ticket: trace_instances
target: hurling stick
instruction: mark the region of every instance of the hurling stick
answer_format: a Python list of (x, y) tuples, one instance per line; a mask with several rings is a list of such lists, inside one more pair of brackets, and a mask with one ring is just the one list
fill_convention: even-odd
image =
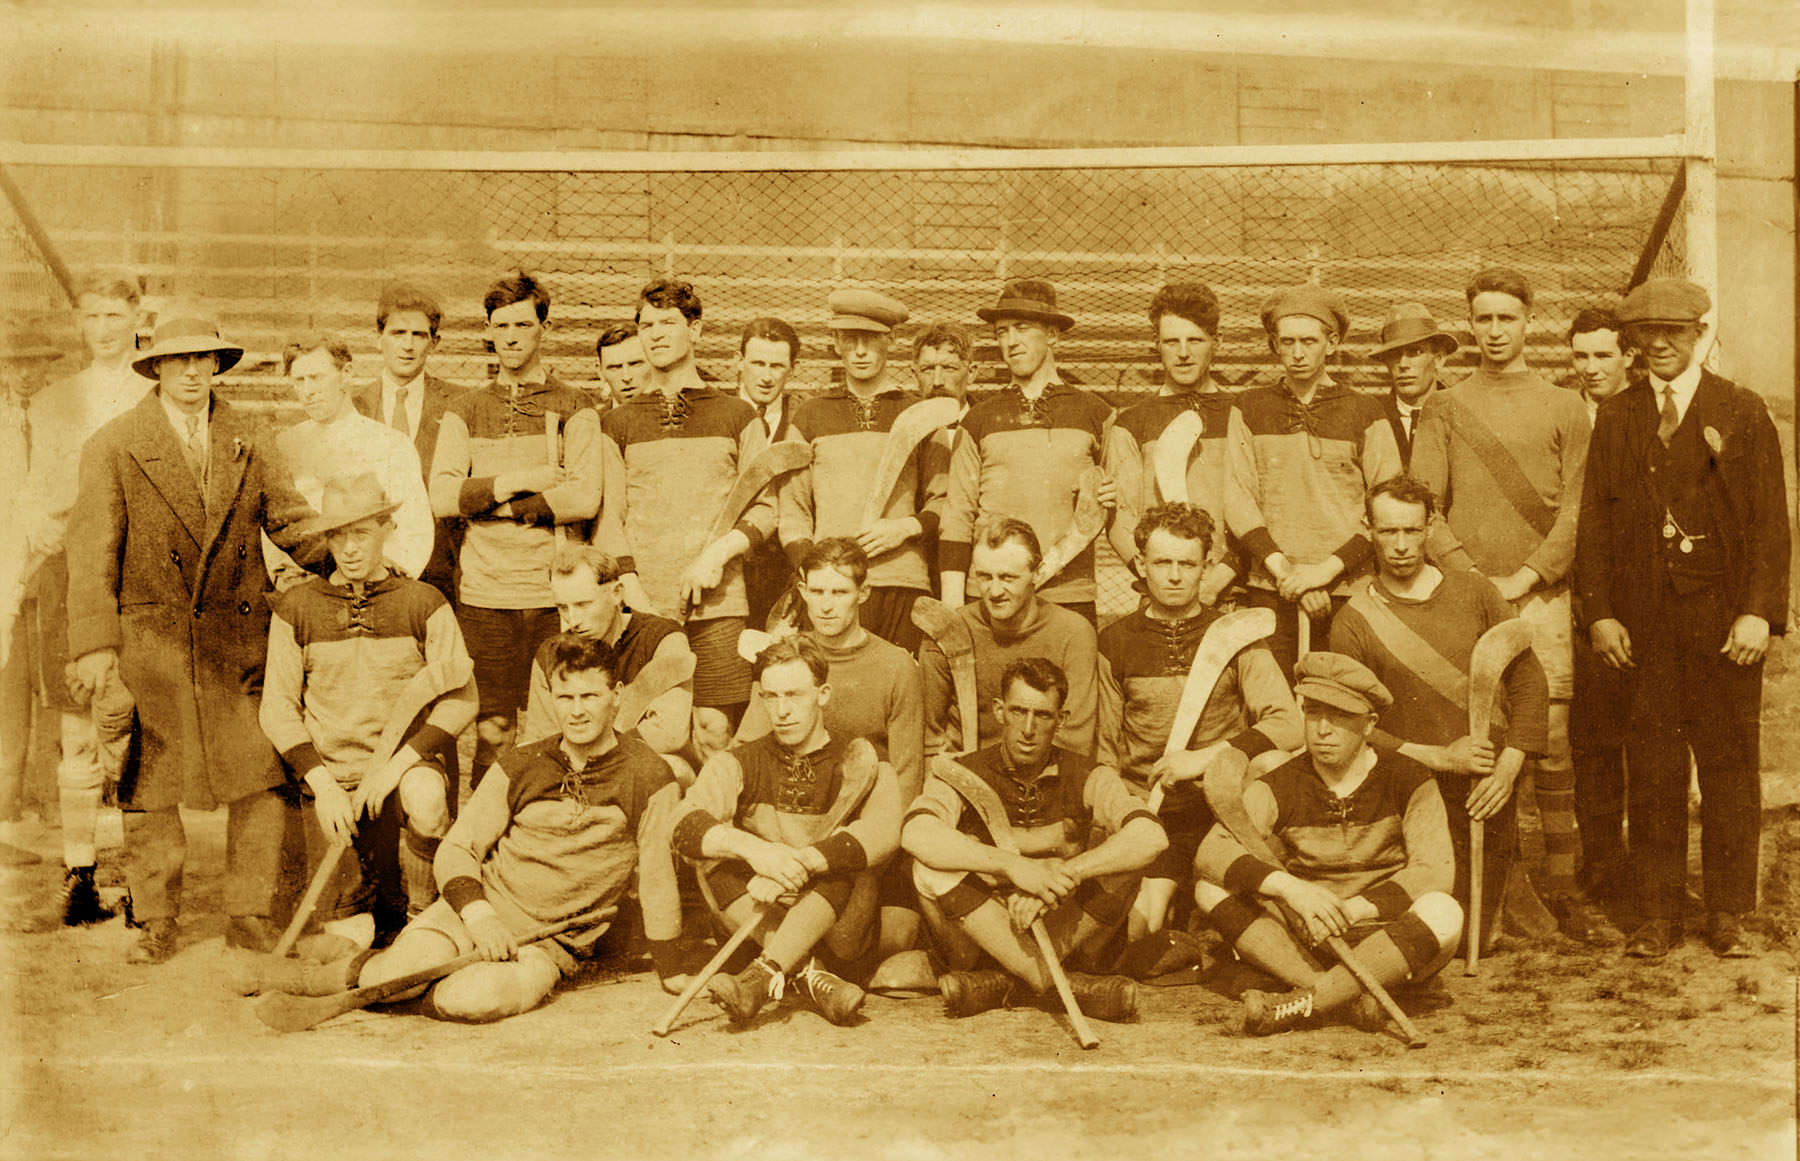
[[(1276, 626), (1274, 611), (1264, 608), (1252, 608), (1225, 613), (1208, 626), (1192, 661), (1164, 750), (1165, 759), (1185, 750), (1218, 683), (1236, 655), (1249, 645), (1272, 636)], [(1165, 787), (1160, 781), (1150, 792), (1147, 807), (1152, 813), (1158, 813), (1165, 795)]]
[[(1218, 822), (1253, 857), (1285, 870), (1285, 863), (1255, 825), (1243, 803), (1243, 777), (1249, 763), (1236, 751), (1228, 751), (1208, 769), (1204, 782), (1205, 796)], [(1409, 1048), (1423, 1048), (1426, 1042), (1417, 1028), (1380, 982), (1357, 957), (1341, 936), (1331, 936), (1325, 941), (1333, 954), (1394, 1020)], [(1306, 926), (1291, 916), (1290, 922), (1303, 932)]]
[[(288, 1033), (307, 1030), (339, 1015), (393, 999), (423, 984), (429, 983), (485, 959), (480, 951), (475, 949), (448, 961), (379, 983), (327, 996), (301, 996), (278, 992), (263, 996), (254, 1008), (258, 1019), (277, 1032)], [(536, 929), (517, 938), (516, 945), (524, 947), (575, 928), (591, 924), (605, 917), (606, 911), (593, 911)]]
[[(784, 440), (770, 445), (759, 452), (743, 466), (715, 516), (702, 547), (703, 552), (732, 530), (743, 514), (768, 485), (780, 477), (811, 463), (813, 448), (810, 443), (793, 440)], [(691, 606), (686, 593), (680, 599), (677, 620), (685, 620)]]
[(695, 656), (690, 652), (654, 656), (620, 692), (614, 723), (615, 730), (625, 731), (636, 727), (653, 702), (693, 677)]
[(960, 725), (963, 751), (972, 751), (978, 748), (979, 731), (978, 686), (973, 637), (968, 625), (957, 612), (935, 599), (921, 596), (914, 602), (911, 617), (916, 627), (937, 644), (950, 664)]
[(1164, 503), (1189, 502), (1188, 473), (1192, 452), (1203, 431), (1203, 422), (1197, 411), (1185, 410), (1171, 421), (1158, 438), (1154, 461), (1154, 471), (1158, 494)]
[[(560, 467), (561, 459), (559, 441), (560, 418), (556, 412), (545, 410), (545, 435), (547, 462), (552, 468)], [(557, 548), (561, 549), (566, 544), (566, 531), (563, 524), (558, 523), (553, 526), (554, 540)]]
[(924, 400), (910, 406), (896, 416), (889, 430), (873, 476), (873, 485), (863, 511), (860, 528), (867, 529), (883, 516), (901, 475), (918, 445), (938, 430), (957, 422), (961, 407), (954, 398), (939, 397)]
[(1091, 465), (1081, 472), (1074, 504), (1073, 518), (1069, 529), (1044, 551), (1042, 560), (1033, 577), (1034, 587), (1041, 588), (1060, 573), (1067, 565), (1089, 547), (1105, 525), (1106, 511), (1099, 501), (1098, 491), (1105, 478), (1105, 472), (1097, 465)]
[[(1469, 735), (1471, 739), (1485, 739), (1490, 732), (1493, 708), (1500, 683), (1508, 666), (1532, 644), (1531, 628), (1523, 620), (1515, 618), (1493, 626), (1479, 638), (1471, 654), (1469, 688)], [(1485, 820), (1470, 819), (1470, 902), (1465, 943), (1465, 976), (1475, 976), (1479, 971), (1485, 859)]]
[[(1019, 849), (1004, 805), (991, 787), (966, 767), (946, 755), (936, 755), (931, 761), (931, 773), (955, 791), (981, 818), (997, 848), (1015, 853)], [(1084, 1050), (1097, 1047), (1100, 1041), (1079, 1006), (1043, 920), (1039, 917), (1030, 927), (1080, 1045)]]
[(271, 952), (272, 958), (281, 959), (289, 955), (316, 910), (325, 886), (332, 879), (343, 856), (350, 847), (347, 842), (332, 842), (325, 852), (294, 915)]
[[(866, 739), (854, 739), (846, 751), (841, 767), (842, 779), (837, 797), (828, 813), (822, 817), (817, 833), (823, 836), (830, 834), (864, 803), (880, 775), (879, 757)], [(659, 1037), (667, 1036), (675, 1021), (692, 1001), (721, 970), (730, 957), (754, 932), (770, 914), (770, 904), (757, 902), (754, 906), (751, 916), (738, 927), (702, 969), (698, 972), (652, 1028), (653, 1033)]]

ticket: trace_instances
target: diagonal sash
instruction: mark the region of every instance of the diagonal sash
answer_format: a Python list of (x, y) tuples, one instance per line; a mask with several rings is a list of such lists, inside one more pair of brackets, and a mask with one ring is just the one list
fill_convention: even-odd
[(1370, 576), (1354, 586), (1348, 606), (1356, 609), (1369, 623), (1384, 647), (1403, 665), (1459, 710), (1466, 710), (1469, 698), (1469, 676), (1394, 613), (1389, 605), (1375, 590), (1376, 580)]
[(1511, 507), (1541, 536), (1548, 536), (1557, 519), (1557, 510), (1546, 503), (1510, 453), (1491, 429), (1451, 393), (1440, 396), (1440, 407), (1452, 432), (1469, 447), (1488, 472)]

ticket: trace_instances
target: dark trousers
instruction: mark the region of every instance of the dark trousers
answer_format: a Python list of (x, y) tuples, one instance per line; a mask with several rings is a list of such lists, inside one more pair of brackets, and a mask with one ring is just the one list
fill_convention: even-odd
[(1659, 588), (1659, 606), (1632, 628), (1632, 650), (1636, 668), (1626, 754), (1630, 772), (1628, 799), (1632, 877), (1645, 918), (1676, 920), (1681, 916), (1687, 873), (1689, 756), (1691, 750), (1701, 793), (1702, 869), (1707, 910), (1742, 913), (1755, 906), (1761, 818), (1759, 719), (1763, 665), (1738, 666), (1720, 652), (1738, 611), (1724, 586), (1678, 596), (1664, 577)]
[[(226, 871), (223, 890), (224, 910), (232, 918), (270, 915), (288, 812), (293, 808), (274, 790), (257, 792), (227, 803)], [(177, 807), (151, 811), (123, 811), (127, 879), (137, 920), (174, 919), (179, 913), (187, 837)]]
[(1631, 672), (1611, 669), (1593, 650), (1584, 631), (1576, 630), (1573, 643), (1573, 695), (1570, 714), (1570, 741), (1575, 784), (1575, 808), (1583, 858), (1580, 885), (1584, 891), (1620, 885), (1624, 871), (1625, 849), (1626, 786), (1625, 741), (1630, 710)]
[[(1483, 898), (1481, 933), (1483, 949), (1490, 941), (1507, 875), (1517, 853), (1517, 793), (1509, 796), (1501, 810), (1484, 821)], [(1455, 864), (1452, 895), (1468, 915), (1472, 892), (1472, 828), (1466, 801), (1475, 780), (1472, 776), (1452, 773), (1434, 773), (1444, 803)]]

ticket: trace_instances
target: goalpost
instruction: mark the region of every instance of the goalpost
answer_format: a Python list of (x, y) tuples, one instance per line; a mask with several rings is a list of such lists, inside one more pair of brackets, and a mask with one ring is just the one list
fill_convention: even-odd
[[(1329, 146), (1043, 150), (886, 150), (818, 152), (472, 153), (0, 146), (8, 196), (0, 206), (0, 264), (9, 315), (36, 315), (68, 331), (67, 297), (57, 272), (110, 264), (146, 273), (153, 293), (205, 296), (218, 307), (228, 334), (251, 351), (227, 387), (246, 400), (285, 404), (278, 354), (283, 336), (303, 328), (339, 332), (374, 374), (374, 306), (382, 284), (400, 278), (438, 293), (447, 311), (437, 371), (469, 383), (488, 377), (479, 298), (496, 274), (520, 266), (541, 276), (552, 294), (549, 358), (559, 375), (580, 384), (594, 379), (593, 337), (605, 323), (630, 319), (637, 289), (652, 276), (689, 278), (706, 306), (700, 364), (718, 379), (732, 378), (738, 330), (753, 317), (776, 315), (797, 326), (805, 345), (792, 388), (803, 392), (827, 386), (834, 372), (824, 299), (837, 286), (874, 286), (904, 301), (913, 313), (895, 348), (904, 361), (911, 333), (936, 321), (962, 322), (976, 338), (977, 391), (998, 375), (993, 343), (975, 319), (1007, 277), (1046, 277), (1077, 324), (1057, 346), (1068, 377), (1120, 404), (1157, 386), (1159, 371), (1144, 309), (1164, 282), (1196, 278), (1217, 291), (1223, 308), (1214, 377), (1230, 389), (1270, 381), (1277, 375), (1258, 322), (1260, 302), (1278, 287), (1312, 281), (1345, 294), (1354, 325), (1331, 373), (1358, 389), (1385, 390), (1378, 367), (1363, 357), (1389, 304), (1417, 300), (1453, 331), (1467, 318), (1461, 289), (1477, 267), (1502, 264), (1523, 270), (1538, 291), (1531, 360), (1546, 372), (1563, 365), (1567, 320), (1581, 306), (1607, 303), (1651, 273), (1688, 273), (1689, 243), (1701, 233), (1683, 211), (1695, 188), (1692, 144), (1673, 138)], [(1136, 603), (1116, 562), (1103, 577), (1102, 611), (1122, 612)]]

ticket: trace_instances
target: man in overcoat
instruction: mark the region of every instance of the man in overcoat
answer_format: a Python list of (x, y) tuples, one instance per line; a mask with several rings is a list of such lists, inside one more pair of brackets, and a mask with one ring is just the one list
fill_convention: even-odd
[(152, 347), (132, 364), (158, 387), (130, 410), (102, 426), (84, 447), (69, 534), (69, 649), (79, 686), (92, 690), (117, 674), (137, 702), (142, 752), (135, 785), (121, 788), (128, 882), (143, 932), (127, 956), (132, 963), (160, 963), (175, 953), (186, 838), (178, 810), (228, 808), (225, 893), (228, 946), (266, 952), (275, 942), (269, 916), (287, 807), (277, 791), (285, 779), (275, 753), (259, 727), (258, 708), (270, 614), (259, 537), (263, 532), (304, 566), (321, 559), (324, 542), (303, 538), (297, 523), (313, 514), (295, 489), (273, 441), (253, 418), (215, 397), (212, 377), (238, 363), (244, 349), (220, 338), (216, 322), (193, 306), (171, 305), (160, 314)]
[(1761, 818), (1759, 724), (1763, 664), (1770, 636), (1784, 633), (1788, 614), (1790, 538), (1780, 444), (1762, 398), (1702, 368), (1698, 351), (1711, 301), (1702, 287), (1677, 279), (1651, 279), (1632, 291), (1617, 310), (1627, 348), (1642, 354), (1645, 372), (1598, 407), (1580, 516), (1575, 566), (1580, 615), (1600, 660), (1626, 674), (1631, 706), (1626, 736), (1630, 877), (1644, 921), (1625, 949), (1633, 956), (1660, 959), (1680, 940), (1687, 871), (1690, 750), (1698, 777), (1707, 940), (1716, 955), (1733, 958), (1754, 954), (1738, 920), (1755, 907)]

